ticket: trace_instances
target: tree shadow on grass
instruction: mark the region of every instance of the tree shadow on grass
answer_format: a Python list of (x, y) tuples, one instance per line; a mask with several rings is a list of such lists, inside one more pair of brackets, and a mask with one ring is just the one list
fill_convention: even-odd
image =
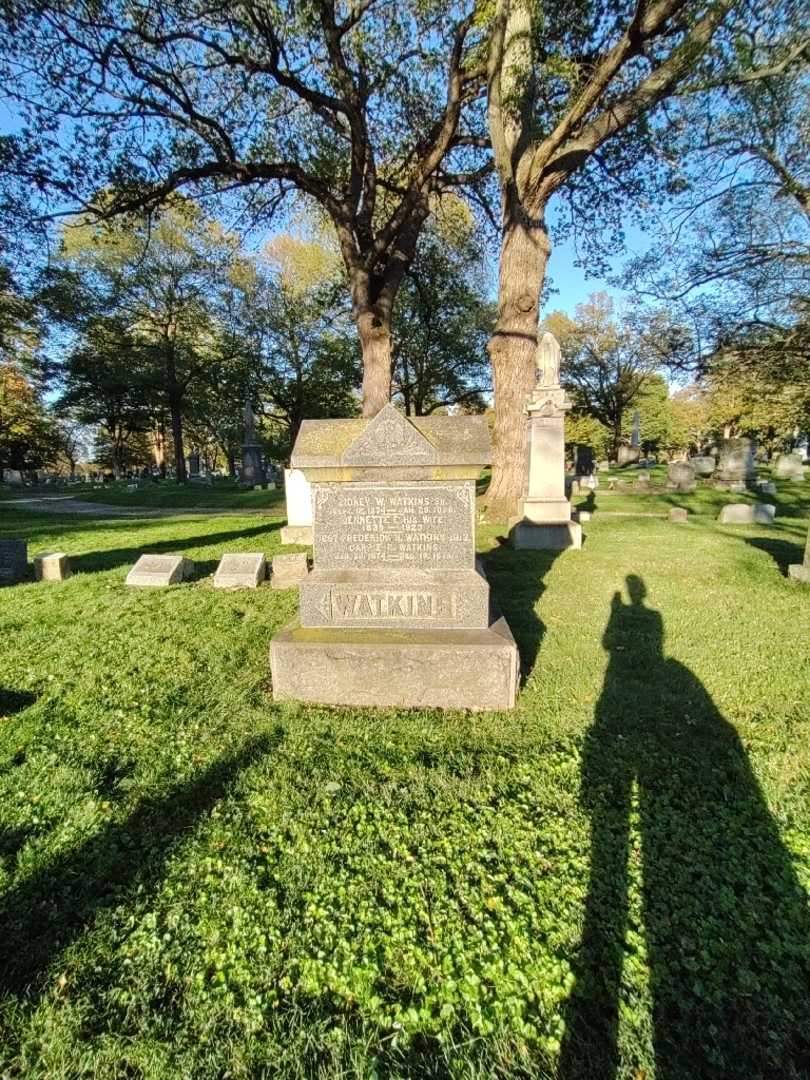
[[(566, 1031), (558, 1070), (561, 1080), (608, 1080), (632, 1073), (638, 1062), (619, 1060), (619, 1015), (633, 1008), (633, 1000), (620, 1002), (623, 960), (633, 955), (637, 972), (639, 934), (647, 941), (656, 1080), (738, 1077), (745, 1080), (807, 1077), (810, 1073), (810, 921), (805, 894), (734, 727), (725, 720), (698, 679), (680, 663), (663, 655), (664, 628), (660, 614), (644, 605), (645, 587), (640, 577), (627, 578), (629, 605), (616, 593), (603, 642), (610, 657), (600, 700), (582, 753), (581, 798), (591, 818), (591, 866), (581, 942), (574, 963), (576, 983), (565, 1009)], [(628, 940), (629, 890), (628, 861), (635, 858), (634, 822), (641, 841), (641, 927)]]
[(173, 787), (160, 797), (143, 799), (123, 822), (111, 823), (77, 847), (54, 858), (4, 895), (0, 903), (0, 939), (3, 951), (3, 964), (0, 970), (0, 995), (39, 998), (48, 972), (62, 951), (90, 926), (98, 912), (121, 902), (135, 887), (153, 891), (161, 881), (169, 856), (199, 819), (223, 798), (243, 771), (277, 745), (283, 736), (280, 730), (271, 736), (263, 735), (249, 740), (239, 751), (212, 764), (197, 777)]
[(783, 576), (787, 577), (789, 564), (802, 564), (804, 556), (804, 547), (797, 543), (779, 539), (757, 537), (753, 538), (746, 537), (745, 542), (749, 545), (765, 552), (773, 558)]
[(37, 695), (32, 692), (15, 690), (5, 687), (0, 686), (0, 718), (7, 718), (27, 708), (36, 701)]
[(504, 616), (514, 636), (519, 649), (521, 665), (521, 681), (525, 683), (534, 667), (545, 632), (545, 626), (536, 611), (537, 602), (545, 590), (545, 579), (557, 557), (564, 552), (551, 550), (526, 550), (516, 551), (503, 542), (498, 548), (487, 553), (484, 558), (487, 574), (496, 606)]
[[(182, 537), (147, 543), (131, 547), (106, 550), (71, 557), (71, 564), (74, 570), (82, 573), (106, 571), (125, 565), (133, 565), (142, 554), (180, 554), (196, 546), (209, 547), (232, 540), (272, 534), (280, 529), (279, 523), (274, 523), (242, 529), (212, 533), (205, 533), (189, 537)], [(195, 569), (191, 579), (195, 580), (216, 569), (219, 560), (195, 562)], [(193, 559), (193, 554), (188, 556)]]

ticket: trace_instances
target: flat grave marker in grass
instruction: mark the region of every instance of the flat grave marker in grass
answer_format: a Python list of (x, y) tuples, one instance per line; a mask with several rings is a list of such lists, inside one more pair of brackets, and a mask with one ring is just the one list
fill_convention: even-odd
[(143, 554), (127, 575), (126, 584), (130, 586), (147, 587), (156, 587), (167, 586), (178, 583), (187, 578), (193, 573), (194, 563), (181, 555), (163, 555)]
[(213, 580), (214, 588), (255, 588), (266, 578), (266, 560), (263, 553), (227, 553), (222, 556)]

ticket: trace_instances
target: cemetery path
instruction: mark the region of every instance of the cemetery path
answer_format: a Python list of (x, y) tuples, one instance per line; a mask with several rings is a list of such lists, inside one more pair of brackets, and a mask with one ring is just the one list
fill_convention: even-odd
[(141, 518), (145, 517), (210, 516), (216, 515), (229, 516), (253, 516), (279, 518), (284, 517), (277, 510), (261, 508), (245, 508), (241, 507), (225, 508), (188, 507), (178, 508), (132, 507), (91, 502), (82, 500), (64, 494), (39, 494), (34, 496), (14, 496), (4, 501), (9, 504), (36, 512), (48, 512), (107, 517), (130, 517)]

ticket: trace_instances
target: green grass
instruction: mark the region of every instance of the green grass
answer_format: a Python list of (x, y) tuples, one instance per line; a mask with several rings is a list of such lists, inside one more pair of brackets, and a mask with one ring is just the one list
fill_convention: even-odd
[[(78, 573), (62, 584), (26, 583), (0, 590), (0, 1077), (387, 1077), (732, 1078), (799, 1078), (810, 1074), (810, 592), (787, 581), (783, 567), (802, 558), (810, 485), (792, 485), (780, 493), (776, 528), (718, 527), (714, 492), (675, 499), (696, 511), (686, 526), (651, 517), (603, 516), (585, 524), (585, 548), (559, 556), (511, 551), (497, 544), (498, 528), (481, 531), (494, 589), (519, 641), (527, 678), (515, 712), (482, 714), (332, 709), (272, 703), (269, 684), (268, 641), (297, 608), (294, 591), (215, 592), (208, 576), (222, 551), (279, 550), (278, 524), (253, 517), (87, 520), (0, 509), (0, 535), (28, 538), (30, 555), (49, 548), (71, 552)], [(127, 589), (124, 574), (143, 550), (178, 550), (196, 559), (197, 579), (164, 591)], [(597, 495), (597, 510), (644, 505), (665, 513), (669, 497)]]
[(10, 499), (17, 493), (29, 498), (44, 494), (65, 494), (79, 500), (117, 506), (178, 509), (189, 508), (220, 509), (267, 509), (272, 512), (284, 512), (283, 490), (270, 487), (265, 490), (243, 490), (234, 482), (227, 480), (216, 481), (212, 486), (199, 484), (179, 485), (169, 480), (156, 483), (145, 482), (134, 491), (127, 490), (127, 484), (122, 482), (109, 483), (99, 487), (89, 484), (63, 485), (49, 485), (37, 488), (11, 488), (7, 485), (0, 485), (0, 498)]

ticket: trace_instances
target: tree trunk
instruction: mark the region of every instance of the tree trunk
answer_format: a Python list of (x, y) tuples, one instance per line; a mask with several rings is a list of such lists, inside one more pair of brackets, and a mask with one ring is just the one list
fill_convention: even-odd
[(367, 417), (374, 417), (390, 400), (392, 367), (392, 346), (390, 317), (385, 317), (372, 310), (363, 310), (355, 318), (362, 351), (363, 369), (362, 398), (362, 416)]
[(623, 412), (619, 412), (614, 418), (613, 427), (613, 459), (618, 462), (619, 453), (619, 449), (622, 444), (622, 434)]
[(525, 406), (535, 380), (539, 300), (551, 247), (544, 225), (542, 211), (529, 216), (520, 205), (516, 193), (508, 197), (511, 207), (505, 214), (500, 260), (498, 310), (495, 328), (488, 346), (492, 367), (495, 411), (492, 476), (486, 499), (488, 521), (506, 523), (515, 514), (524, 489), (525, 457)]
[(176, 483), (183, 484), (187, 481), (187, 475), (184, 452), (182, 425), (182, 405), (183, 391), (177, 379), (175, 360), (173, 333), (168, 333), (165, 342), (166, 352), (166, 390), (170, 414), (175, 462)]

